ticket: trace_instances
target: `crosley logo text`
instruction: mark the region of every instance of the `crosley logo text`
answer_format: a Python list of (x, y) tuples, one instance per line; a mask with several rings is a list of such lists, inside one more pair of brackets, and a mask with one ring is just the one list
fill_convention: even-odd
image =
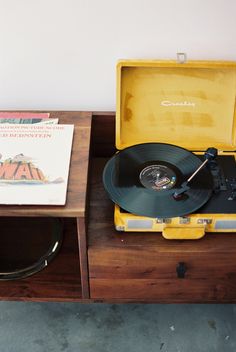
[(180, 102), (174, 102), (166, 100), (162, 101), (161, 102), (161, 106), (167, 106), (165, 107), (174, 106), (178, 106), (195, 107), (195, 103), (186, 101)]

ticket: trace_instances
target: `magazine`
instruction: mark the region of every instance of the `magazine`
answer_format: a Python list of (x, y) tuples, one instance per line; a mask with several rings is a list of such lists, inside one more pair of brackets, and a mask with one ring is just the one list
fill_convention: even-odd
[(60, 124), (54, 125), (32, 124), (0, 124), (0, 204), (4, 204), (33, 205), (64, 205), (66, 201), (67, 186), (74, 127), (73, 125), (64, 125)]
[(44, 118), (0, 118), (0, 124), (10, 124), (8, 123), (17, 124), (34, 124), (38, 123), (45, 124), (57, 124), (59, 119), (57, 118), (46, 119)]

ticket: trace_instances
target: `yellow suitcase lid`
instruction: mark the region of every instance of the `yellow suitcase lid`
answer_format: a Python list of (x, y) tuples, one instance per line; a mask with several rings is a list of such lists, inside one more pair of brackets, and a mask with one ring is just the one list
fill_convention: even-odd
[(135, 144), (152, 142), (171, 143), (195, 151), (200, 151), (212, 146), (224, 151), (236, 151), (236, 111), (235, 107), (236, 97), (236, 62), (220, 61), (191, 61), (184, 63), (179, 63), (175, 61), (139, 60), (122, 60), (117, 63), (117, 95), (116, 130), (116, 149), (122, 149)]

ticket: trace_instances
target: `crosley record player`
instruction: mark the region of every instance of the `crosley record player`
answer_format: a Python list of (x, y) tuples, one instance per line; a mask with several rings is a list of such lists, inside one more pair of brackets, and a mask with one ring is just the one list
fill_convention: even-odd
[(187, 61), (127, 60), (118, 62), (117, 69), (116, 147), (119, 151), (108, 162), (104, 170), (103, 179), (106, 191), (115, 204), (114, 222), (117, 231), (160, 231), (166, 239), (197, 239), (203, 237), (206, 232), (236, 232), (236, 113), (235, 109), (236, 93), (236, 62), (200, 61)]

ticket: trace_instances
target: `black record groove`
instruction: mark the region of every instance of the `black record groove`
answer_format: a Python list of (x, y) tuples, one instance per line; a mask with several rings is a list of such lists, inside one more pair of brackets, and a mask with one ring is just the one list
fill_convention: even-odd
[(133, 214), (156, 218), (167, 218), (187, 215), (195, 211), (205, 204), (210, 198), (212, 191), (212, 177), (209, 170), (205, 167), (197, 174), (189, 184), (190, 188), (180, 200), (175, 200), (173, 197), (174, 192), (180, 188), (182, 183), (188, 179), (193, 173), (200, 166), (202, 162), (195, 154), (183, 148), (174, 145), (159, 143), (145, 143), (129, 147), (115, 154), (107, 163), (104, 169), (103, 176), (103, 180), (104, 186), (111, 200), (125, 210)]

